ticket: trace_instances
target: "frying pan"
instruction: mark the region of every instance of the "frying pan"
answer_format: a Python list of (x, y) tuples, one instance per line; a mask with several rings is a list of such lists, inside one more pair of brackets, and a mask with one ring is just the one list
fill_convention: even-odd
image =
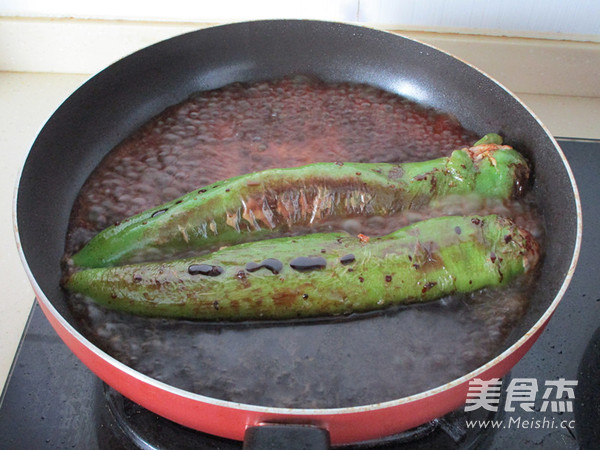
[[(389, 33), (346, 24), (311, 21), (282, 20), (241, 23), (210, 28), (169, 39), (124, 58), (90, 79), (63, 103), (45, 125), (33, 145), (22, 171), (16, 197), (15, 226), (20, 253), (41, 308), (63, 341), (101, 379), (127, 397), (146, 408), (187, 427), (241, 441), (247, 429), (269, 423), (312, 425), (327, 431), (334, 445), (382, 437), (415, 427), (464, 405), (470, 379), (502, 377), (528, 350), (545, 327), (569, 283), (577, 261), (581, 235), (581, 214), (578, 194), (571, 171), (558, 145), (532, 112), (502, 86), (472, 66), (427, 45)], [(60, 264), (71, 207), (86, 178), (110, 150), (150, 118), (196, 91), (214, 89), (231, 83), (275, 79), (294, 74), (311, 74), (325, 81), (367, 83), (456, 116), (465, 128), (482, 135), (491, 130), (502, 134), (531, 161), (535, 171), (534, 194), (543, 217), (546, 243), (539, 283), (530, 300), (530, 306), (499, 355), (474, 370), (438, 387), (410, 396), (373, 403), (334, 408), (287, 408), (276, 404), (264, 406), (217, 399), (187, 391), (146, 376), (103, 352), (83, 335), (71, 313), (60, 285)]]

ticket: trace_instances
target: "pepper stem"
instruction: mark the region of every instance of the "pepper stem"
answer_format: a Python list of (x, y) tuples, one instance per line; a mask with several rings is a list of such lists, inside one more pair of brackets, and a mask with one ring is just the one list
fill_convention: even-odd
[(500, 135), (493, 133), (489, 133), (484, 136), (474, 144), (474, 146), (490, 144), (494, 144), (501, 145), (503, 141), (502, 137)]

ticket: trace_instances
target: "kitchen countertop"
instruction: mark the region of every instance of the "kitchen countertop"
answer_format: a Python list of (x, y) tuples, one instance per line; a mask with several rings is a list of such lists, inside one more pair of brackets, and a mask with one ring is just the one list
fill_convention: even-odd
[[(36, 136), (46, 121), (61, 103), (93, 74), (110, 62), (148, 44), (190, 29), (190, 25), (170, 27), (165, 33), (165, 25), (149, 24), (143, 29), (145, 34), (133, 41), (124, 39), (121, 46), (113, 46), (95, 60), (89, 56), (86, 64), (73, 68), (84, 73), (59, 73), (56, 68), (70, 67), (67, 63), (53, 67), (24, 63), (16, 64), (11, 56), (2, 51), (0, 60), (0, 148), (3, 154), (3, 163), (0, 167), (0, 206), (6, 213), (0, 217), (0, 247), (2, 267), (0, 281), (3, 291), (0, 301), (0, 387), (5, 383), (34, 299), (34, 295), (20, 261), (14, 236), (12, 217), (15, 187), (21, 167)], [(533, 111), (555, 136), (600, 139), (600, 95), (597, 91), (597, 74), (600, 70), (600, 44), (528, 39), (443, 35), (432, 33), (424, 34), (412, 31), (405, 34), (448, 50), (485, 70), (511, 90)], [(516, 67), (527, 67), (521, 75), (490, 59), (490, 53), (498, 54), (499, 48), (504, 58)], [(557, 70), (546, 70), (553, 61), (568, 61), (575, 76), (565, 72), (566, 68), (556, 65)], [(0, 19), (0, 37), (6, 32), (7, 22)], [(9, 21), (8, 28), (18, 27), (20, 21)], [(31, 24), (23, 21), (24, 29), (29, 33)], [(59, 57), (68, 60), (70, 55), (62, 53)], [(102, 26), (95, 22), (89, 24), (92, 28)], [(27, 47), (27, 38), (18, 48)], [(154, 25), (160, 32), (151, 34)]]

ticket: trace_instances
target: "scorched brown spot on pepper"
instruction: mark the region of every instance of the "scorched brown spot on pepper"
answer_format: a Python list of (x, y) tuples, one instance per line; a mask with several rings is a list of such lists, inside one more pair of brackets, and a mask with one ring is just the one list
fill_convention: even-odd
[(273, 294), (272, 299), (274, 306), (280, 308), (278, 307), (284, 308), (293, 306), (301, 295), (300, 293), (295, 290), (293, 291), (280, 291)]
[(434, 241), (422, 242), (421, 240), (417, 240), (415, 248), (411, 258), (414, 268), (427, 272), (440, 269), (444, 266), (444, 262), (439, 251), (440, 249), (439, 245)]

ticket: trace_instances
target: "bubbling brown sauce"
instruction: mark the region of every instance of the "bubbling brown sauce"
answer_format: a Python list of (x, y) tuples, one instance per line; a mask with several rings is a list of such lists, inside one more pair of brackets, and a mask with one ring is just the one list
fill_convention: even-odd
[[(138, 371), (179, 388), (215, 398), (265, 406), (324, 408), (371, 404), (411, 395), (446, 383), (480, 366), (503, 350), (507, 337), (527, 308), (528, 293), (533, 289), (533, 277), (523, 277), (505, 289), (487, 289), (468, 295), (453, 296), (423, 305), (393, 308), (378, 312), (327, 319), (275, 322), (216, 323), (137, 317), (101, 308), (88, 299), (73, 294), (68, 301), (82, 333), (99, 348)], [(448, 155), (452, 150), (473, 144), (479, 137), (466, 130), (451, 116), (423, 107), (391, 93), (365, 85), (344, 83), (328, 84), (303, 76), (274, 81), (230, 85), (217, 90), (197, 93), (155, 117), (110, 152), (90, 176), (75, 201), (67, 238), (66, 255), (72, 254), (104, 227), (208, 184), (237, 175), (277, 167), (291, 167), (317, 162), (398, 162), (419, 161)], [(414, 222), (439, 215), (494, 213), (510, 217), (541, 240), (542, 226), (531, 196), (505, 202), (451, 197), (433, 208), (405, 212), (391, 217), (355, 216), (320, 223), (311, 229), (296, 229), (295, 233), (341, 231), (368, 236), (383, 235)], [(252, 270), (280, 271), (280, 261), (249, 262)], [(189, 270), (219, 276), (218, 266), (197, 266)], [(297, 270), (322, 270), (315, 261), (301, 261)], [(342, 263), (352, 264), (354, 255), (345, 255)]]

